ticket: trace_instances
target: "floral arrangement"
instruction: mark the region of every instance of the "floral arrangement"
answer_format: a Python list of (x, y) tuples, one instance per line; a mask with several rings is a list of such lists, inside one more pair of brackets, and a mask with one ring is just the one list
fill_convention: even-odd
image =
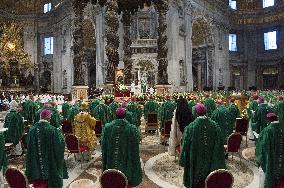
[(124, 85), (120, 84), (119, 86), (118, 84), (118, 89), (121, 93), (125, 93), (129, 91), (128, 87)]

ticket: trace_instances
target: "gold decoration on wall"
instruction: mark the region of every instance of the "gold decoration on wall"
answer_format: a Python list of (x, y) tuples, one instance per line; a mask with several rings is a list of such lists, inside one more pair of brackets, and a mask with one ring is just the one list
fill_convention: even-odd
[(4, 65), (4, 68), (8, 69), (10, 61), (11, 62), (18, 62), (20, 66), (20, 68), (30, 68), (34, 66), (31, 62), (30, 57), (24, 50), (23, 29), (23, 28), (20, 24), (13, 22), (2, 22), (4, 23), (0, 23), (0, 64)]

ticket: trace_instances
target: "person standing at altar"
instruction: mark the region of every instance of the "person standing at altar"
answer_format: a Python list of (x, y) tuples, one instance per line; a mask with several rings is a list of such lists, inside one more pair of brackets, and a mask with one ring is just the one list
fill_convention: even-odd
[(206, 116), (206, 107), (202, 104), (198, 103), (195, 107), (197, 118), (191, 123), (186, 127), (185, 132), (183, 138), (181, 155), (180, 160), (180, 164), (184, 169), (183, 184), (188, 188), (193, 188), (198, 187), (199, 183), (203, 183), (208, 175), (213, 171), (218, 169), (222, 169), (226, 168), (225, 161), (223, 141), (223, 136), (220, 128), (216, 123)]
[(18, 103), (14, 100), (12, 100), (9, 105), (10, 106), (10, 110), (6, 116), (5, 119), (4, 128), (8, 128), (8, 129), (5, 133), (5, 139), (6, 143), (13, 143), (15, 146), (16, 147), (12, 150), (11, 155), (15, 155), (18, 156), (22, 154), (22, 149), (21, 145), (20, 140), (24, 132), (24, 124), (22, 115), (15, 109), (18, 107)]
[(125, 174), (127, 178), (129, 185), (133, 187), (138, 186), (142, 181), (142, 172), (139, 153), (139, 143), (140, 137), (138, 128), (134, 125), (129, 123), (125, 118), (126, 113), (126, 109), (121, 107), (117, 109), (116, 114), (117, 118), (110, 123), (106, 124), (103, 128), (102, 136), (101, 140), (102, 154), (102, 165), (103, 171), (110, 169), (115, 169), (119, 170)]
[[(261, 131), (259, 136), (256, 142), (256, 158), (260, 166), (259, 170), (260, 176), (260, 188), (272, 188), (276, 187), (277, 181), (282, 181), (282, 185), (284, 181), (284, 123), (282, 120), (281, 122), (277, 121), (277, 115), (274, 113), (268, 113), (266, 116), (269, 122), (268, 126)], [(284, 117), (283, 109), (280, 116)]]
[(25, 173), (27, 177), (29, 182), (32, 183), (40, 180), (44, 180), (48, 182), (48, 187), (57, 188), (63, 188), (63, 179), (67, 179), (68, 175), (64, 158), (65, 145), (64, 138), (60, 130), (56, 128), (49, 123), (51, 119), (52, 114), (51, 110), (43, 109), (40, 115), (40, 121), (34, 124), (34, 125), (30, 130), (27, 137), (27, 146), (26, 165), (26, 169)]

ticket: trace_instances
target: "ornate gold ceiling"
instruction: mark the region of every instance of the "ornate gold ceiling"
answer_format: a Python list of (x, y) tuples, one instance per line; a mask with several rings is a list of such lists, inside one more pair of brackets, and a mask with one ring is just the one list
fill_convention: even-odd
[(15, 14), (30, 14), (39, 13), (43, 13), (43, 5), (47, 3), (51, 2), (53, 7), (61, 2), (63, 0), (1, 0), (0, 7), (2, 10)]

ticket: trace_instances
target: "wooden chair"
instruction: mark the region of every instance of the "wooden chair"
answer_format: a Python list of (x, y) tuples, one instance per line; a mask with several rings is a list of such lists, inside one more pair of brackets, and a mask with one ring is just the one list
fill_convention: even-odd
[(83, 153), (88, 151), (89, 150), (88, 147), (82, 144), (79, 144), (79, 140), (78, 139), (75, 135), (71, 134), (69, 134), (65, 136), (65, 141), (67, 148), (68, 152), (67, 159), (67, 161), (70, 154), (74, 154), (74, 158), (76, 159), (75, 153), (76, 154), (81, 154), (82, 159), (81, 162), (81, 167), (82, 169), (82, 165), (84, 158)]
[[(227, 143), (228, 144), (224, 146), (224, 151), (228, 153), (232, 153), (232, 160), (233, 158), (233, 153), (237, 153), (239, 152), (242, 140), (242, 136), (238, 133), (232, 133), (229, 137)], [(241, 156), (240, 159), (241, 161)]]
[(207, 177), (205, 181), (205, 188), (230, 188), (232, 187), (234, 182), (234, 178), (232, 174), (227, 170), (223, 169), (219, 169), (210, 173)]
[(73, 131), (72, 122), (68, 120), (63, 120), (62, 123), (62, 131), (64, 135), (71, 134), (73, 134)]
[(149, 131), (157, 131), (159, 128), (158, 116), (157, 113), (149, 113), (147, 119), (146, 123), (145, 132), (146, 134)]
[(172, 122), (171, 118), (170, 120), (165, 120), (164, 123), (164, 127), (161, 132), (162, 139), (165, 146), (166, 148), (166, 140), (170, 138), (171, 126)]
[(128, 181), (126, 176), (120, 171), (115, 169), (109, 169), (105, 171), (104, 171), (101, 176), (100, 179), (100, 183), (102, 188), (130, 188), (132, 187), (128, 185)]
[(275, 188), (284, 188), (284, 179), (278, 179), (280, 180), (276, 180), (275, 184)]
[(246, 147), (248, 146), (247, 141), (248, 123), (249, 125), (248, 119), (241, 118), (237, 118), (236, 121), (235, 132), (241, 134), (241, 135), (246, 137)]
[(94, 129), (96, 136), (96, 137), (100, 138), (102, 133), (103, 125), (102, 121), (100, 120), (96, 120), (96, 124), (94, 128)]
[(17, 169), (18, 168), (11, 167), (7, 169), (5, 173), (5, 178), (10, 188), (27, 188), (31, 187), (36, 188), (48, 188), (48, 182), (45, 180), (37, 180), (30, 183), (32, 184), (29, 184), (27, 178), (24, 174), (24, 173)]

